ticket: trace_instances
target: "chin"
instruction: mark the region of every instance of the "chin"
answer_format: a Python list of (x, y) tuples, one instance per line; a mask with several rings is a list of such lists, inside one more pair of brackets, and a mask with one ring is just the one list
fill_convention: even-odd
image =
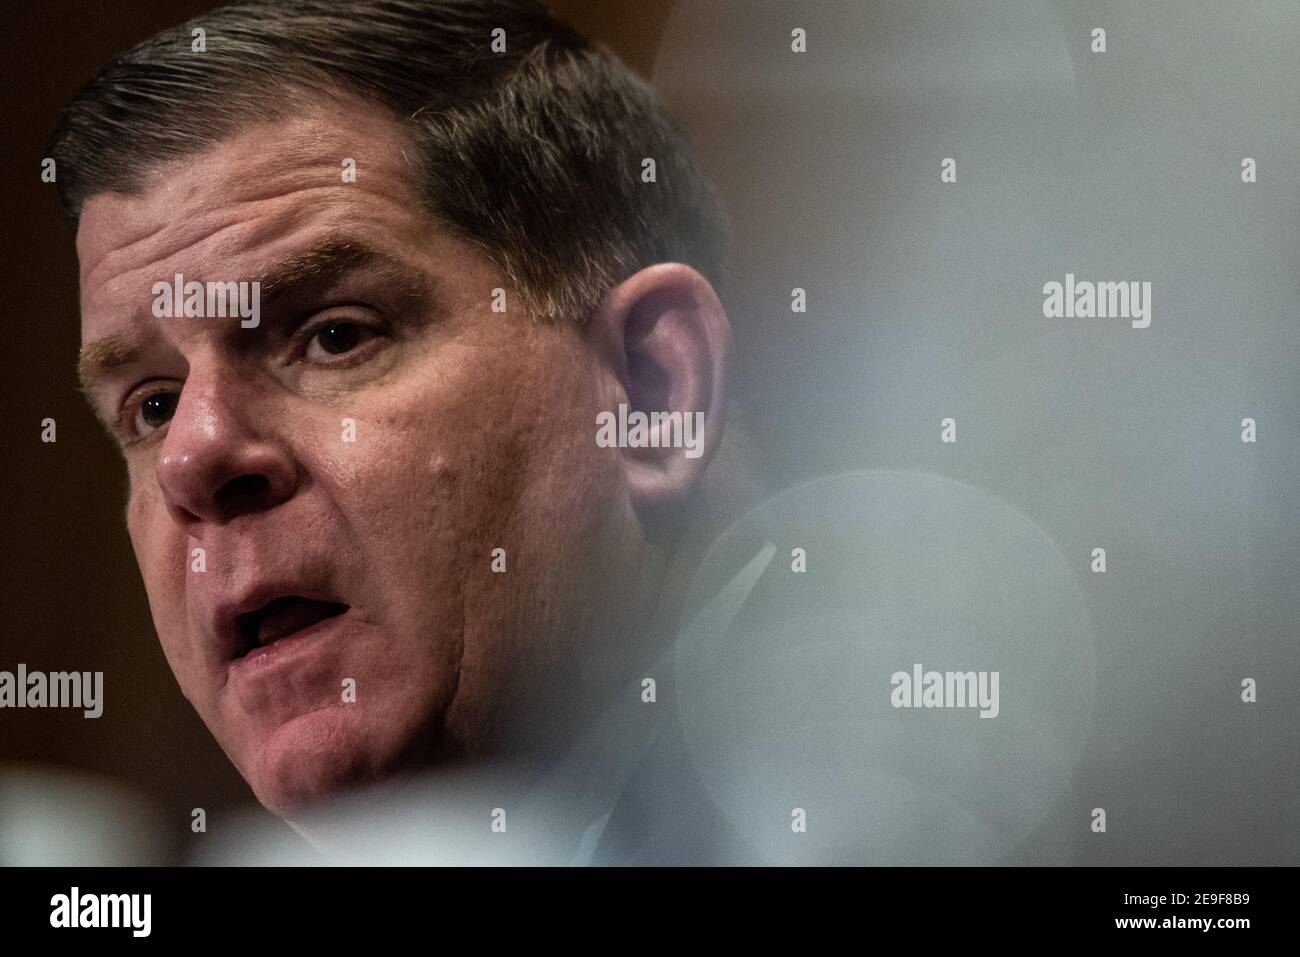
[(410, 760), (414, 745), (409, 735), (394, 732), (391, 726), (380, 723), (358, 705), (338, 705), (295, 717), (267, 734), (249, 763), (245, 777), (259, 802), (271, 812), (282, 817), (349, 790), (371, 784), (419, 762)]

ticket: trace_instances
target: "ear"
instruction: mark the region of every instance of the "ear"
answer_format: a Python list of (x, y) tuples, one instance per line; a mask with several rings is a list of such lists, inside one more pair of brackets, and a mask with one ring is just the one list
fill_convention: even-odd
[(730, 323), (712, 285), (692, 267), (677, 263), (661, 263), (639, 271), (607, 294), (586, 332), (604, 371), (601, 412), (598, 416), (598, 445), (614, 445), (634, 507), (652, 507), (683, 499), (698, 482), (720, 442), (724, 426), (727, 375), (731, 345)]

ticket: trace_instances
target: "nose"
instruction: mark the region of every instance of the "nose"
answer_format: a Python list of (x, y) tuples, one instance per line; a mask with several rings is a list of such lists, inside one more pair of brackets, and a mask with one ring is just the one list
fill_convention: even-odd
[(234, 381), (197, 380), (192, 369), (162, 440), (155, 474), (170, 516), (190, 536), (201, 539), (207, 526), (220, 526), (239, 517), (272, 509), (292, 496), (298, 484), (298, 470), (290, 448), (269, 428), (256, 422), (259, 403)]

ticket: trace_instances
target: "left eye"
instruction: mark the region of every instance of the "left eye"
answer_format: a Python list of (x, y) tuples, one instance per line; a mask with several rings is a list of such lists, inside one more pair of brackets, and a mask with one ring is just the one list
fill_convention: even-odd
[(370, 331), (357, 323), (342, 321), (328, 323), (320, 328), (312, 337), (306, 349), (306, 357), (319, 359), (323, 356), (344, 354), (356, 348), (371, 335)]

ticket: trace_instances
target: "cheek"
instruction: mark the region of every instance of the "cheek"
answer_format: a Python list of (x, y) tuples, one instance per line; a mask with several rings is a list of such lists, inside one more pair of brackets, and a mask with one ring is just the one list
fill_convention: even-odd
[(166, 514), (160, 495), (155, 487), (139, 484), (134, 478), (127, 508), (127, 529), (146, 590), (152, 616), (159, 637), (170, 661), (182, 646), (185, 627), (185, 591), (189, 562), (185, 550), (184, 539)]
[(461, 583), (481, 564), (486, 568), (486, 543), (494, 538), (493, 527), (512, 512), (513, 488), (525, 475), (525, 464), (516, 449), (518, 439), (493, 421), (491, 409), (464, 406), (437, 394), (418, 396), (400, 412), (371, 418), (366, 424), (372, 439), (331, 476), (332, 496), (344, 525), (351, 530), (365, 556), (371, 582), (385, 598), (409, 595), (421, 603), (444, 604), (454, 599)]
[[(506, 343), (490, 343), (441, 355), (435, 367), (415, 371), (402, 386), (357, 411), (357, 443), (339, 449), (325, 471), (342, 522), (353, 531), (365, 559), (371, 591), (405, 615), (463, 615), (472, 594), (503, 582), (518, 582), (516, 556), (540, 547), (557, 533), (555, 510), (582, 480), (573, 466), (589, 460), (595, 430), (588, 437), (578, 423), (587, 421), (581, 371), (573, 355), (546, 355), (542, 348), (522, 357)], [(502, 577), (491, 572), (493, 548), (506, 548), (508, 573)]]
[(529, 471), (552, 443), (548, 419), (557, 416), (552, 397), (535, 395), (535, 376), (522, 362), (510, 360), (512, 350), (493, 341), (447, 352), (412, 370), (400, 387), (378, 397), (366, 408), (359, 409), (357, 442), (343, 447), (328, 467), (330, 484), (364, 524), (385, 526), (398, 542), (416, 542), (430, 529), (417, 527), (420, 521), (436, 522), (438, 526), (477, 527), (492, 517), (504, 517)]
[(127, 528), (140, 571), (152, 600), (157, 586), (161, 585), (166, 576), (167, 565), (162, 562), (164, 529), (160, 521), (161, 502), (158, 496), (139, 484), (133, 479), (126, 512)]

